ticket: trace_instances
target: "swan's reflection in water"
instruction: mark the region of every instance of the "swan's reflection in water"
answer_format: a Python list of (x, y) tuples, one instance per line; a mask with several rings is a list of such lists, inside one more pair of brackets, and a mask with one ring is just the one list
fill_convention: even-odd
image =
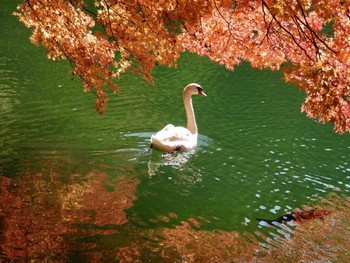
[(184, 152), (173, 153), (173, 154), (169, 153), (163, 154), (161, 159), (157, 158), (158, 159), (154, 160), (151, 158), (148, 162), (148, 173), (151, 177), (152, 176), (156, 175), (157, 172), (160, 167), (165, 166), (170, 166), (177, 169), (182, 170), (180, 169), (188, 168), (185, 165), (195, 153), (195, 149), (192, 149), (192, 150)]
[(197, 161), (201, 154), (207, 154), (215, 148), (210, 138), (203, 135), (198, 135), (198, 144), (196, 148), (189, 151), (178, 151), (172, 154), (163, 153), (153, 149), (149, 151), (150, 143), (150, 137), (155, 132), (144, 132), (140, 133), (135, 133), (123, 134), (124, 140), (133, 140), (133, 142), (128, 142), (128, 144), (133, 143), (137, 148), (136, 153), (131, 160), (137, 162), (141, 165), (147, 165), (147, 172), (149, 177), (152, 178), (162, 180), (166, 178), (170, 180), (175, 184), (184, 186), (178, 191), (188, 191), (188, 189), (202, 181), (202, 165)]

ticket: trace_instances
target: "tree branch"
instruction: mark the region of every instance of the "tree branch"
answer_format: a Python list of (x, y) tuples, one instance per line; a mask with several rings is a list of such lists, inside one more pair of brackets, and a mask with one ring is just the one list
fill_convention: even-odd
[(272, 12), (268, 5), (265, 1), (266, 0), (262, 0), (263, 7), (264, 5), (271, 15), (273, 19), (281, 29), (287, 33), (292, 40), (303, 52), (308, 59), (312, 61), (315, 61), (308, 53), (298, 42), (291, 32), (282, 25), (282, 24)]

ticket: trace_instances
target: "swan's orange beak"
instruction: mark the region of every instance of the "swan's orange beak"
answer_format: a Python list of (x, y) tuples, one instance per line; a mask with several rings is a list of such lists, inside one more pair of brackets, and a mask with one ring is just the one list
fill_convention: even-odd
[(202, 96), (206, 96), (205, 97), (207, 96), (204, 92), (203, 90), (199, 90), (198, 94)]

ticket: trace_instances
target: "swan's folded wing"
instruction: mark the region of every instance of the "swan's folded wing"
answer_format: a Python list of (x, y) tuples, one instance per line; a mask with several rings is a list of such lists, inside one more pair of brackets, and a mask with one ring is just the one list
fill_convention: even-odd
[(165, 151), (173, 151), (179, 147), (183, 150), (188, 150), (196, 146), (197, 140), (197, 135), (192, 133), (187, 129), (183, 127), (176, 127), (170, 124), (168, 125), (151, 137), (151, 142), (155, 148)]
[(175, 126), (171, 124), (168, 124), (161, 130), (151, 137), (157, 138), (157, 140), (163, 141), (167, 141), (172, 140), (173, 136), (174, 136), (174, 132)]
[(173, 140), (181, 141), (185, 141), (192, 140), (192, 138), (194, 135), (186, 128), (179, 126), (178, 127), (174, 127), (173, 133), (174, 135), (172, 136), (174, 136)]
[(154, 135), (158, 140), (165, 141), (177, 141), (190, 140), (192, 136), (193, 136), (189, 130), (185, 128), (180, 126), (176, 127), (174, 125), (170, 124), (168, 124), (168, 125)]

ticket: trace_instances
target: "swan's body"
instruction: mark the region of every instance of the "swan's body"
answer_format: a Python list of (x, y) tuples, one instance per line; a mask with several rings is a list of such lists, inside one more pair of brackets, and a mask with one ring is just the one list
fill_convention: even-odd
[(183, 93), (183, 100), (186, 112), (187, 118), (187, 128), (179, 126), (175, 127), (174, 125), (170, 124), (166, 125), (162, 130), (151, 136), (151, 147), (161, 151), (168, 152), (173, 152), (177, 150), (182, 150), (186, 151), (194, 148), (197, 144), (198, 131), (193, 108), (191, 95), (198, 94), (203, 96), (207, 96), (203, 91), (202, 87), (197, 84), (193, 83), (186, 86)]
[(186, 128), (180, 126), (176, 127), (172, 124), (168, 124), (160, 131), (153, 135), (152, 134), (151, 141), (152, 147), (161, 151), (168, 152), (172, 152), (176, 150), (189, 150), (193, 148), (197, 145), (197, 139), (198, 135), (197, 133), (193, 134)]

